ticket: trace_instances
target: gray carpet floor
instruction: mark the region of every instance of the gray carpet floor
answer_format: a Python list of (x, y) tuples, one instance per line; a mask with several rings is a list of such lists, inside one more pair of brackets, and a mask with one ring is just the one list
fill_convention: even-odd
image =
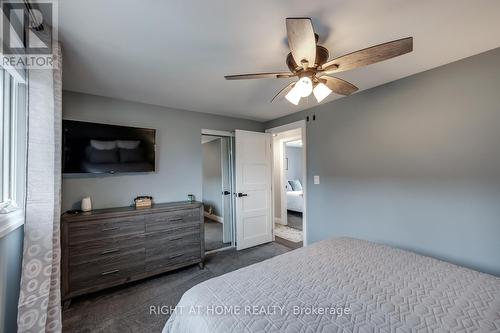
[(207, 256), (205, 269), (201, 270), (196, 265), (131, 284), (74, 299), (70, 307), (63, 311), (63, 333), (85, 333), (104, 332), (109, 333), (144, 332), (160, 332), (169, 316), (150, 314), (150, 306), (175, 306), (185, 291), (197, 284), (206, 280), (275, 256), (290, 251), (286, 246), (276, 243), (269, 243), (241, 251), (229, 250), (216, 253)]
[(209, 219), (205, 217), (204, 229), (205, 227), (205, 250), (208, 251), (226, 247), (231, 245), (231, 243), (223, 243), (223, 227), (222, 223), (216, 222)]
[(302, 221), (302, 213), (288, 210), (287, 213), (287, 226), (288, 226), (295, 229), (302, 230), (303, 230)]

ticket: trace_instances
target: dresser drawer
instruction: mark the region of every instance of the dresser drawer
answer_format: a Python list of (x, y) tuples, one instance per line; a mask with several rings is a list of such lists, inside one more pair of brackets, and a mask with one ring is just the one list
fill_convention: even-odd
[(93, 289), (100, 285), (104, 285), (108, 286), (117, 283), (125, 282), (136, 275), (143, 274), (145, 270), (145, 249), (139, 249), (134, 251), (129, 251), (116, 255), (86, 263), (75, 265), (70, 265), (69, 284), (71, 289)]
[(168, 251), (155, 251), (147, 256), (146, 265), (146, 272), (154, 271), (174, 269), (181, 266), (185, 264), (193, 263), (201, 261), (201, 255), (199, 246), (185, 249), (170, 252)]
[(191, 223), (190, 225), (176, 228), (168, 231), (153, 233), (146, 235), (146, 271), (152, 271), (177, 265), (182, 262), (195, 260), (201, 258), (201, 247), (200, 232), (201, 224), (195, 224)]
[(194, 222), (190, 222), (182, 225), (171, 226), (170, 228), (154, 232), (146, 233), (146, 241), (149, 246), (155, 246), (167, 243), (177, 244), (178, 246), (182, 246), (182, 239), (188, 236), (195, 236), (199, 240), (202, 224)]
[(200, 222), (200, 209), (189, 209), (187, 210), (180, 210), (161, 213), (155, 213), (145, 216), (145, 233), (154, 232), (164, 230), (183, 225), (183, 224), (191, 222)]
[(73, 222), (68, 225), (69, 231), (69, 244), (85, 243), (89, 240), (101, 240), (133, 234), (139, 234), (144, 233), (144, 217), (131, 216), (129, 217), (114, 218), (90, 221)]
[(199, 226), (192, 226), (190, 227), (186, 227), (181, 230), (177, 229), (173, 232), (163, 232), (155, 234), (150, 234), (146, 236), (146, 259), (150, 258), (151, 256), (164, 255), (167, 257), (173, 252), (186, 251), (195, 248), (199, 250), (201, 245), (200, 238)]
[(85, 263), (92, 262), (122, 254), (126, 252), (143, 249), (145, 245), (145, 235), (141, 233), (142, 234), (133, 234), (122, 236), (108, 238), (100, 240), (89, 240), (85, 242), (69, 245), (69, 265), (71, 266)]

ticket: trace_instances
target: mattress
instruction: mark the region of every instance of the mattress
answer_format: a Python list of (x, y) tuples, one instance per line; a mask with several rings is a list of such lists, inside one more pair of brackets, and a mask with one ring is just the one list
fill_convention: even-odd
[(299, 212), (303, 212), (304, 199), (303, 196), (303, 191), (288, 191), (286, 192), (287, 200), (287, 209), (293, 211)]
[(183, 296), (164, 327), (163, 333), (246, 332), (345, 332), (500, 332), (500, 278), (413, 253), (365, 241), (347, 238), (340, 238), (320, 242), (203, 282), (187, 291)]

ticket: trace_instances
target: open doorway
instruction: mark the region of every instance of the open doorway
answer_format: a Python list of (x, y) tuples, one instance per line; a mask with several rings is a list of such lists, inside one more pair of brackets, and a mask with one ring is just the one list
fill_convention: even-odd
[(211, 135), (202, 134), (201, 141), (202, 146), (203, 172), (203, 180), (202, 191), (204, 210), (204, 226), (205, 248), (206, 252), (214, 251), (227, 248), (234, 246), (233, 214), (232, 199), (232, 160), (231, 156), (232, 142), (232, 137), (227, 136)]
[(305, 239), (306, 187), (306, 172), (305, 131), (305, 123), (298, 122), (268, 130), (273, 136), (273, 195), (273, 203), (274, 233), (275, 241), (292, 248), (297, 248), (302, 247), (305, 243)]

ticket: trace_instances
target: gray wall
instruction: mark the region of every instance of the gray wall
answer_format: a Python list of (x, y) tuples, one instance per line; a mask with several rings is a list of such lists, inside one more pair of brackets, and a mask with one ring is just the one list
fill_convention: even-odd
[[(409, 249), (500, 276), (500, 48), (495, 50), (356, 94), (318, 107), (267, 123), (266, 128), (274, 127), (316, 114), (316, 121), (310, 121), (307, 126), (308, 216), (308, 237), (310, 242), (331, 237), (344, 235), (371, 240)], [(313, 186), (313, 175), (320, 175), (321, 184)]]
[(63, 211), (71, 208), (87, 195), (91, 195), (93, 208), (99, 208), (130, 205), (136, 195), (152, 195), (156, 202), (186, 200), (188, 194), (194, 194), (200, 200), (202, 196), (202, 158), (201, 129), (229, 130), (240, 129), (259, 131), (263, 130), (263, 125), (258, 122), (161, 107), (72, 92), (63, 91), (63, 118), (68, 119), (153, 128), (157, 128), (157, 172), (148, 174), (64, 177), (63, 182), (63, 198), (62, 207)]
[(221, 139), (218, 139), (202, 144), (203, 168), (203, 202), (207, 211), (211, 205), (213, 209), (213, 214), (221, 217), (223, 216), (222, 209), (222, 182)]
[(17, 309), (20, 285), (23, 245), (23, 227), (20, 227), (0, 239), (0, 333), (17, 332)]
[(302, 148), (298, 147), (286, 147), (285, 151), (285, 155), (288, 160), (287, 180), (299, 180), (302, 184), (303, 169), (302, 152)]

